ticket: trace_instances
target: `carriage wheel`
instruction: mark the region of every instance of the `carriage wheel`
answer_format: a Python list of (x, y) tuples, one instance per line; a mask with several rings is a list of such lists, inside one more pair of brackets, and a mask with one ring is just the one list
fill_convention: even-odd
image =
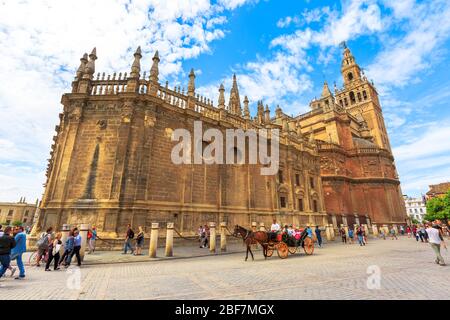
[(288, 256), (289, 250), (288, 252), (288, 247), (285, 242), (280, 242), (277, 246), (277, 253), (280, 258), (283, 259), (287, 258)]
[(297, 252), (297, 247), (288, 247), (288, 249), (289, 253), (294, 254)]
[(271, 257), (273, 255), (274, 247), (272, 246), (268, 246), (267, 251), (267, 257)]
[(314, 251), (314, 243), (312, 239), (308, 237), (306, 237), (304, 241), (303, 246), (304, 250), (307, 255), (312, 255)]

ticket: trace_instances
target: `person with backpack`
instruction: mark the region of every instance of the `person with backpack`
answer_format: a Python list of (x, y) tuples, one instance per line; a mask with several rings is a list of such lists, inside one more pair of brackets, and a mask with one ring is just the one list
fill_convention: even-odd
[(37, 251), (36, 266), (40, 268), (40, 262), (44, 256), (44, 259), (48, 253), (48, 249), (52, 239), (52, 233), (53, 229), (54, 228), (50, 227), (46, 230), (46, 232), (41, 235), (40, 239), (36, 242), (37, 247)]
[(126, 236), (124, 246), (124, 252), (121, 254), (127, 254), (128, 249), (130, 249), (132, 255), (134, 252), (134, 250), (132, 244), (132, 240), (134, 237), (134, 232), (131, 228), (131, 225), (129, 224), (127, 225), (127, 229)]
[(362, 228), (360, 227), (362, 226), (358, 226), (357, 230), (358, 244), (359, 242), (360, 246), (364, 246), (363, 245), (365, 246), (365, 244), (363, 236), (364, 236), (364, 232)]
[(16, 246), (16, 242), (14, 238), (10, 235), (11, 233), (11, 227), (7, 226), (9, 227), (6, 227), (3, 234), (0, 238), (0, 262), (1, 266), (0, 271), (0, 278), (1, 278), (9, 267), (10, 266), (11, 256), (11, 250)]
[(71, 255), (72, 252), (74, 247), (74, 238), (73, 233), (74, 235), (74, 230), (70, 230), (67, 238), (64, 245), (64, 251), (63, 255), (60, 259), (59, 264), (60, 266), (63, 262), (65, 267), (68, 267), (69, 263), (68, 260)]
[(97, 237), (97, 233), (96, 228), (94, 225), (91, 230), (88, 231), (88, 237), (87, 235), (88, 241), (89, 250), (88, 252), (89, 254), (94, 252), (95, 250), (95, 245)]

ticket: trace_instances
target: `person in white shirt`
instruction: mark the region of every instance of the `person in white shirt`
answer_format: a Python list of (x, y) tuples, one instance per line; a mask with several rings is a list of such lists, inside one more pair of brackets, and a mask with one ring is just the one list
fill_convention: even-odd
[(273, 224), (271, 226), (271, 232), (277, 232), (281, 229), (280, 225), (276, 222), (276, 219), (273, 219)]
[(445, 244), (443, 240), (442, 241), (440, 237), (439, 230), (437, 229), (432, 227), (431, 225), (427, 225), (426, 232), (428, 236), (428, 241), (436, 255), (436, 257), (435, 262), (441, 266), (445, 266), (445, 263), (443, 258), (440, 252), (441, 242), (445, 247)]

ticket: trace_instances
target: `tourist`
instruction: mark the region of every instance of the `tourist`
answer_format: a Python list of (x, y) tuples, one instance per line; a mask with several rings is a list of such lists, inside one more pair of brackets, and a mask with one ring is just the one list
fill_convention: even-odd
[(364, 244), (367, 244), (368, 240), (367, 242), (367, 234), (365, 226), (362, 226), (362, 230), (363, 240)]
[(68, 260), (67, 266), (69, 266), (74, 255), (76, 256), (77, 260), (77, 266), (80, 267), (81, 265), (81, 258), (80, 253), (82, 238), (80, 234), (79, 235), (79, 231), (76, 227), (73, 232), (73, 241), (74, 241), (73, 245), (73, 249)]
[(354, 231), (353, 229), (349, 229), (348, 232), (348, 236), (349, 244), (352, 244), (354, 240)]
[(411, 238), (411, 230), (410, 226), (407, 226), (406, 228), (406, 232), (408, 236), (408, 238)]
[(70, 230), (67, 238), (63, 246), (64, 246), (64, 251), (63, 255), (60, 259), (59, 264), (60, 265), (63, 263), (65, 267), (69, 267), (68, 266), (70, 263), (68, 261), (70, 257), (74, 247), (74, 238), (73, 233), (74, 235), (74, 230)]
[(401, 225), (400, 228), (400, 234), (403, 236), (405, 232), (403, 225)]
[(426, 235), (427, 234), (423, 225), (420, 225), (420, 227), (418, 231), (421, 242), (427, 242)]
[(1, 266), (0, 273), (0, 279), (4, 274), (9, 267), (10, 266), (11, 256), (11, 250), (16, 246), (16, 242), (15, 240), (11, 235), (11, 227), (7, 226), (9, 227), (6, 227), (3, 234), (0, 238), (0, 262)]
[(56, 235), (54, 240), (49, 247), (49, 256), (46, 265), (45, 271), (51, 271), (50, 269), (50, 265), (53, 259), (54, 261), (54, 270), (59, 270), (60, 251), (62, 247), (62, 243), (61, 239), (63, 234), (59, 231)]
[(445, 266), (445, 262), (440, 252), (441, 245), (442, 247), (443, 245), (446, 249), (446, 245), (445, 242), (441, 239), (439, 231), (437, 228), (433, 228), (431, 225), (427, 225), (426, 231), (428, 236), (429, 242), (432, 248), (436, 255), (436, 259), (435, 260), (436, 264), (438, 264), (442, 266)]
[(290, 224), (287, 231), (289, 236), (294, 236), (295, 234), (295, 229), (294, 231), (293, 226), (294, 225)]
[(398, 238), (396, 234), (396, 229), (395, 231), (394, 227), (391, 227), (390, 231), (391, 239), (392, 240), (394, 240), (394, 237), (397, 241), (398, 239)]
[(47, 254), (49, 245), (51, 243), (52, 237), (52, 233), (53, 229), (54, 228), (50, 227), (46, 230), (46, 232), (42, 234), (41, 235), (40, 239), (36, 242), (37, 247), (37, 251), (36, 266), (40, 268), (40, 262), (44, 256), (44, 259)]
[(200, 225), (198, 229), (199, 243), (200, 243), (199, 247), (202, 248), (203, 248), (203, 238), (204, 230), (202, 225)]
[(132, 240), (134, 237), (134, 232), (132, 229), (130, 224), (127, 225), (127, 229), (126, 236), (124, 246), (124, 252), (121, 254), (127, 254), (128, 249), (130, 249), (132, 255), (134, 252), (134, 250), (132, 244)]
[(279, 232), (281, 228), (279, 224), (277, 223), (276, 219), (273, 219), (273, 222), (271, 226), (271, 232), (279, 233), (277, 232)]
[[(23, 226), (17, 226), (14, 238), (16, 243), (16, 246), (12, 249), (11, 254), (11, 261), (16, 260), (17, 266), (19, 269), (19, 276), (14, 279), (19, 280), (25, 278), (25, 270), (23, 262), (22, 256), (26, 251), (26, 234), (24, 230)], [(15, 267), (11, 275), (12, 277), (15, 271)]]
[(94, 253), (95, 249), (95, 247), (97, 236), (97, 231), (95, 226), (94, 225), (90, 231), (89, 229), (88, 236), (88, 242), (89, 250), (88, 252), (89, 254)]
[(142, 249), (144, 242), (144, 232), (142, 226), (139, 226), (138, 229), (139, 231), (136, 237), (136, 246), (135, 255), (142, 255)]
[(340, 232), (341, 237), (343, 244), (346, 244), (347, 242), (347, 237), (346, 232), (344, 228), (345, 227), (342, 227), (339, 232)]
[(316, 226), (315, 232), (317, 240), (319, 247), (322, 247), (322, 242), (321, 229), (320, 231), (319, 226)]
[(208, 247), (209, 239), (209, 227), (206, 225), (205, 224), (203, 228), (204, 232), (203, 230), (202, 246), (203, 248), (207, 248)]
[(386, 240), (386, 233), (384, 227), (381, 227), (380, 230), (380, 238), (384, 238), (382, 239)]
[(358, 242), (360, 245), (361, 246), (365, 246), (364, 237), (363, 239), (364, 234), (363, 234), (364, 232), (361, 226), (359, 226), (357, 227), (357, 231), (356, 233), (358, 238)]

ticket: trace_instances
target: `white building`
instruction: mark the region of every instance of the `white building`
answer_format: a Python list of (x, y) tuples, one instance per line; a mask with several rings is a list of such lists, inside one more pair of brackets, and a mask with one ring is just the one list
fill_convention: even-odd
[(426, 205), (423, 198), (414, 198), (404, 195), (405, 204), (407, 213), (410, 218), (413, 219), (413, 218), (421, 222), (423, 221), (423, 217), (425, 216), (426, 212)]

